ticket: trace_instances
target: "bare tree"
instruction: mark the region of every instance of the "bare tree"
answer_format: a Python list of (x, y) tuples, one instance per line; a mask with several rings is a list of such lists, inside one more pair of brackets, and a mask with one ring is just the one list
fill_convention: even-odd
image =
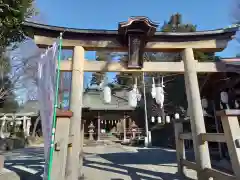
[[(38, 77), (37, 79), (38, 73), (38, 62), (42, 51), (35, 46), (32, 42), (28, 42), (27, 44), (21, 46), (19, 50), (20, 54), (18, 53), (17, 53), (13, 56), (15, 57), (14, 64), (16, 69), (20, 69), (20, 70), (17, 76), (19, 80), (19, 81), (16, 82), (15, 88), (19, 91), (19, 90), (23, 91), (27, 95), (26, 100), (37, 100), (38, 98), (37, 94), (37, 89)], [(33, 125), (32, 137), (35, 137), (36, 135), (37, 126), (41, 120), (40, 113), (38, 113), (38, 116)], [(31, 48), (33, 50), (32, 53), (24, 56), (22, 55), (25, 50)]]

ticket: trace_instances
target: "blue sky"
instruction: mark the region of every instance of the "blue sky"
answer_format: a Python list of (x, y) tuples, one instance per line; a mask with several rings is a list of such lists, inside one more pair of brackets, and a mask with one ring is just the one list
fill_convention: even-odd
[[(147, 16), (152, 20), (161, 24), (165, 21), (167, 21), (171, 15), (177, 12), (183, 14), (183, 21), (186, 23), (191, 23), (196, 24), (198, 30), (207, 30), (221, 28), (230, 25), (233, 21), (232, 15), (234, 0), (203, 0), (199, 1), (193, 0), (150, 0), (146, 1), (134, 0), (123, 0), (119, 1), (109, 0), (71, 0), (69, 4), (66, 0), (37, 0), (37, 7), (39, 10), (44, 23), (52, 25), (77, 28), (92, 29), (117, 29), (118, 22), (127, 20), (129, 16)], [(238, 51), (239, 47), (238, 43), (232, 41), (224, 52), (219, 54), (226, 57), (235, 56)], [(87, 58), (91, 59), (95, 58), (95, 53), (86, 53)], [(85, 79), (90, 79), (88, 74)]]
[[(117, 29), (118, 22), (127, 20), (128, 16), (136, 16), (138, 15), (147, 16), (152, 20), (161, 24), (169, 18), (171, 14), (179, 12), (183, 15), (183, 21), (186, 23), (191, 23), (196, 24), (199, 30), (207, 30), (220, 28), (228, 26), (233, 22), (232, 13), (234, 0), (203, 0), (199, 1), (191, 0), (150, 0), (146, 1), (132, 0), (123, 0), (119, 1), (109, 0), (71, 0), (70, 4), (65, 0), (37, 0), (37, 8), (39, 8), (43, 22), (51, 25), (62, 26), (77, 28), (109, 29)], [(232, 56), (236, 54), (239, 47), (237, 43), (231, 42), (230, 45), (221, 55), (226, 56)]]

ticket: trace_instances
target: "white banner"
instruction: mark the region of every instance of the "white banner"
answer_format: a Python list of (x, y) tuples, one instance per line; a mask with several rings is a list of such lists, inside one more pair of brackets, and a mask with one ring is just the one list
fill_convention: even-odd
[(53, 44), (51, 48), (49, 48), (42, 54), (38, 63), (38, 87), (40, 111), (42, 127), (44, 140), (44, 150), (45, 160), (44, 175), (43, 179), (47, 179), (49, 160), (50, 147), (51, 139), (52, 125), (53, 121), (54, 105), (55, 90), (56, 84), (56, 69), (57, 65), (56, 64), (58, 48), (59, 43), (57, 42)]

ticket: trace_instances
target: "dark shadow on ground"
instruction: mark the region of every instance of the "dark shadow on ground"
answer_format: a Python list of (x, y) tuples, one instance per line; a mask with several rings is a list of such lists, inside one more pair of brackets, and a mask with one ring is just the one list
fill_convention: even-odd
[[(8, 153), (7, 153), (5, 161), (5, 168), (15, 172), (20, 176), (21, 180), (42, 180), (41, 174), (42, 176), (44, 169), (43, 164), (44, 166), (44, 152), (43, 148), (25, 148), (27, 149), (16, 150), (12, 152)], [(19, 167), (20, 165), (20, 169)]]
[[(161, 178), (153, 178), (156, 177), (160, 177), (165, 180), (180, 180), (184, 179), (177, 174), (173, 174), (166, 172), (156, 172), (149, 170), (140, 169), (135, 167), (127, 167), (123, 165), (134, 164), (141, 164), (158, 165), (172, 167), (177, 165), (171, 164), (176, 162), (176, 156), (175, 151), (156, 148), (150, 148), (146, 149), (140, 148), (142, 149), (138, 149), (138, 152), (127, 152), (104, 154), (97, 154), (98, 156), (111, 162), (112, 163), (102, 163), (89, 160), (86, 158), (96, 154), (86, 152), (84, 154), (86, 157), (84, 161), (84, 166), (105, 171), (112, 172), (119, 174), (131, 176), (132, 180), (139, 180), (142, 178), (152, 180), (156, 180)], [(42, 176), (44, 169), (43, 167), (44, 163), (44, 152), (43, 148), (27, 148), (25, 149), (17, 150), (11, 153), (12, 152), (6, 154), (5, 168), (6, 168), (15, 172), (21, 177), (21, 180), (42, 180)], [(125, 171), (125, 172), (119, 170), (111, 169), (111, 167), (121, 169)], [(15, 166), (20, 166), (25, 168), (27, 170), (21, 169)], [(28, 169), (30, 169), (35, 172), (29, 172)], [(154, 177), (149, 177), (149, 175), (152, 176)]]
[[(158, 172), (147, 170), (137, 168), (133, 167), (129, 167), (113, 163), (114, 164), (108, 163), (104, 163), (93, 161), (85, 160), (84, 162), (84, 166), (87, 167), (104, 171), (111, 172), (118, 174), (130, 176), (132, 180), (139, 180), (143, 179), (154, 180), (160, 180), (160, 178), (163, 180), (182, 180), (187, 179), (182, 177), (178, 174), (177, 173), (173, 174), (166, 172)], [(112, 168), (117, 168), (122, 170), (110, 169)], [(123, 170), (124, 170), (128, 172), (126, 172), (120, 171)], [(101, 165), (105, 167), (99, 167), (99, 165), (101, 166)], [(114, 179), (110, 179), (113, 180), (117, 180), (116, 178)], [(118, 180), (121, 180), (121, 178), (118, 178)], [(154, 177), (149, 177), (151, 176), (156, 176)], [(105, 166), (109, 166), (109, 168), (107, 167)], [(95, 165), (97, 164), (98, 166)], [(140, 173), (142, 174), (137, 174)]]
[[(42, 176), (44, 169), (44, 168), (40, 166), (42, 161), (38, 160), (26, 160), (20, 161), (16, 160), (18, 161), (8, 161), (8, 162), (13, 164), (9, 165), (5, 165), (5, 169), (6, 168), (12, 171), (13, 171), (18, 174), (21, 179), (22, 180), (42, 180), (41, 174)], [(30, 168), (36, 171), (37, 172), (33, 174), (27, 171), (14, 167), (15, 166), (19, 166), (19, 165), (24, 167), (26, 168)]]
[[(156, 148), (145, 148), (147, 149), (142, 148), (137, 150), (139, 151), (137, 152), (125, 152), (115, 153), (103, 154), (99, 154), (99, 156), (111, 162), (118, 164), (150, 164), (154, 165), (167, 164), (177, 163), (176, 156), (176, 152), (173, 150), (162, 149)], [(187, 152), (186, 155), (188, 160), (193, 160), (194, 158), (194, 154), (191, 152)]]
[[(103, 154), (99, 154), (97, 155), (104, 159), (111, 162), (112, 163), (105, 163), (93, 161), (86, 159), (84, 161), (84, 166), (87, 167), (98, 169), (104, 171), (115, 172), (113, 173), (119, 174), (126, 175), (130, 176), (132, 180), (148, 179), (151, 180), (158, 180), (161, 178), (164, 180), (180, 180), (187, 179), (182, 177), (178, 174), (179, 173), (174, 174), (166, 172), (155, 172), (150, 170), (135, 168), (137, 167), (128, 167), (123, 165), (127, 165), (130, 164), (161, 165), (171, 167), (175, 166), (176, 168), (176, 165), (172, 165), (172, 163), (176, 163), (176, 155), (175, 151), (156, 148), (150, 148), (146, 149), (138, 149), (138, 152), (125, 152), (115, 153)], [(112, 169), (110, 168), (117, 168), (122, 170)], [(125, 169), (125, 172), (121, 171)], [(99, 166), (103, 166), (104, 167), (99, 167)], [(114, 180), (118, 180), (116, 179), (111, 179)], [(109, 166), (109, 168), (107, 167), (105, 166)], [(142, 174), (137, 174), (140, 173)], [(153, 177), (148, 177), (151, 176)], [(157, 177), (159, 178), (154, 178)], [(118, 179), (119, 180), (122, 178)]]

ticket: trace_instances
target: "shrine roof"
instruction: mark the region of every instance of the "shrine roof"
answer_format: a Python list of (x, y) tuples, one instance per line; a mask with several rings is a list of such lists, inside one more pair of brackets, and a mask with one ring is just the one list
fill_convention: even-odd
[(240, 58), (236, 57), (232, 58), (227, 58), (221, 59), (221, 63), (222, 62), (229, 68), (230, 68), (235, 72), (239, 74), (240, 74)]
[(229, 68), (227, 69), (231, 69), (231, 72), (219, 72), (209, 73), (205, 79), (206, 80), (201, 90), (205, 97), (214, 97), (216, 94), (216, 92), (220, 92), (224, 89), (234, 88), (240, 84), (239, 76), (240, 72), (240, 58), (236, 57), (229, 57), (231, 58), (226, 58), (220, 59), (220, 62), (225, 63), (223, 64)]
[(133, 108), (128, 105), (128, 101), (125, 96), (114, 95), (112, 95), (111, 99), (111, 103), (108, 104), (104, 102), (104, 97), (103, 99), (102, 91), (94, 89), (88, 89), (84, 92), (83, 97), (83, 108), (87, 108), (90, 110), (121, 110), (134, 110), (134, 108)]
[[(100, 36), (111, 37), (115, 37), (119, 36), (119, 34), (118, 30), (95, 29), (82, 29), (63, 27), (49, 25), (31, 22), (29, 21), (25, 21), (24, 23), (24, 27), (27, 28), (32, 28), (35, 34), (44, 36), (45, 35), (49, 37), (58, 37), (60, 33), (60, 32), (64, 32), (64, 35), (68, 37), (69, 36), (73, 37), (72, 36), (74, 35), (78, 37), (83, 37), (94, 36), (94, 38), (96, 38)], [(218, 38), (225, 36), (234, 35), (238, 29), (238, 27), (228, 27), (230, 28), (225, 28), (213, 30), (209, 30), (192, 32), (168, 32), (156, 31), (154, 34), (153, 38), (187, 38), (191, 39), (198, 38), (211, 37), (215, 37), (213, 38), (220, 37)]]

